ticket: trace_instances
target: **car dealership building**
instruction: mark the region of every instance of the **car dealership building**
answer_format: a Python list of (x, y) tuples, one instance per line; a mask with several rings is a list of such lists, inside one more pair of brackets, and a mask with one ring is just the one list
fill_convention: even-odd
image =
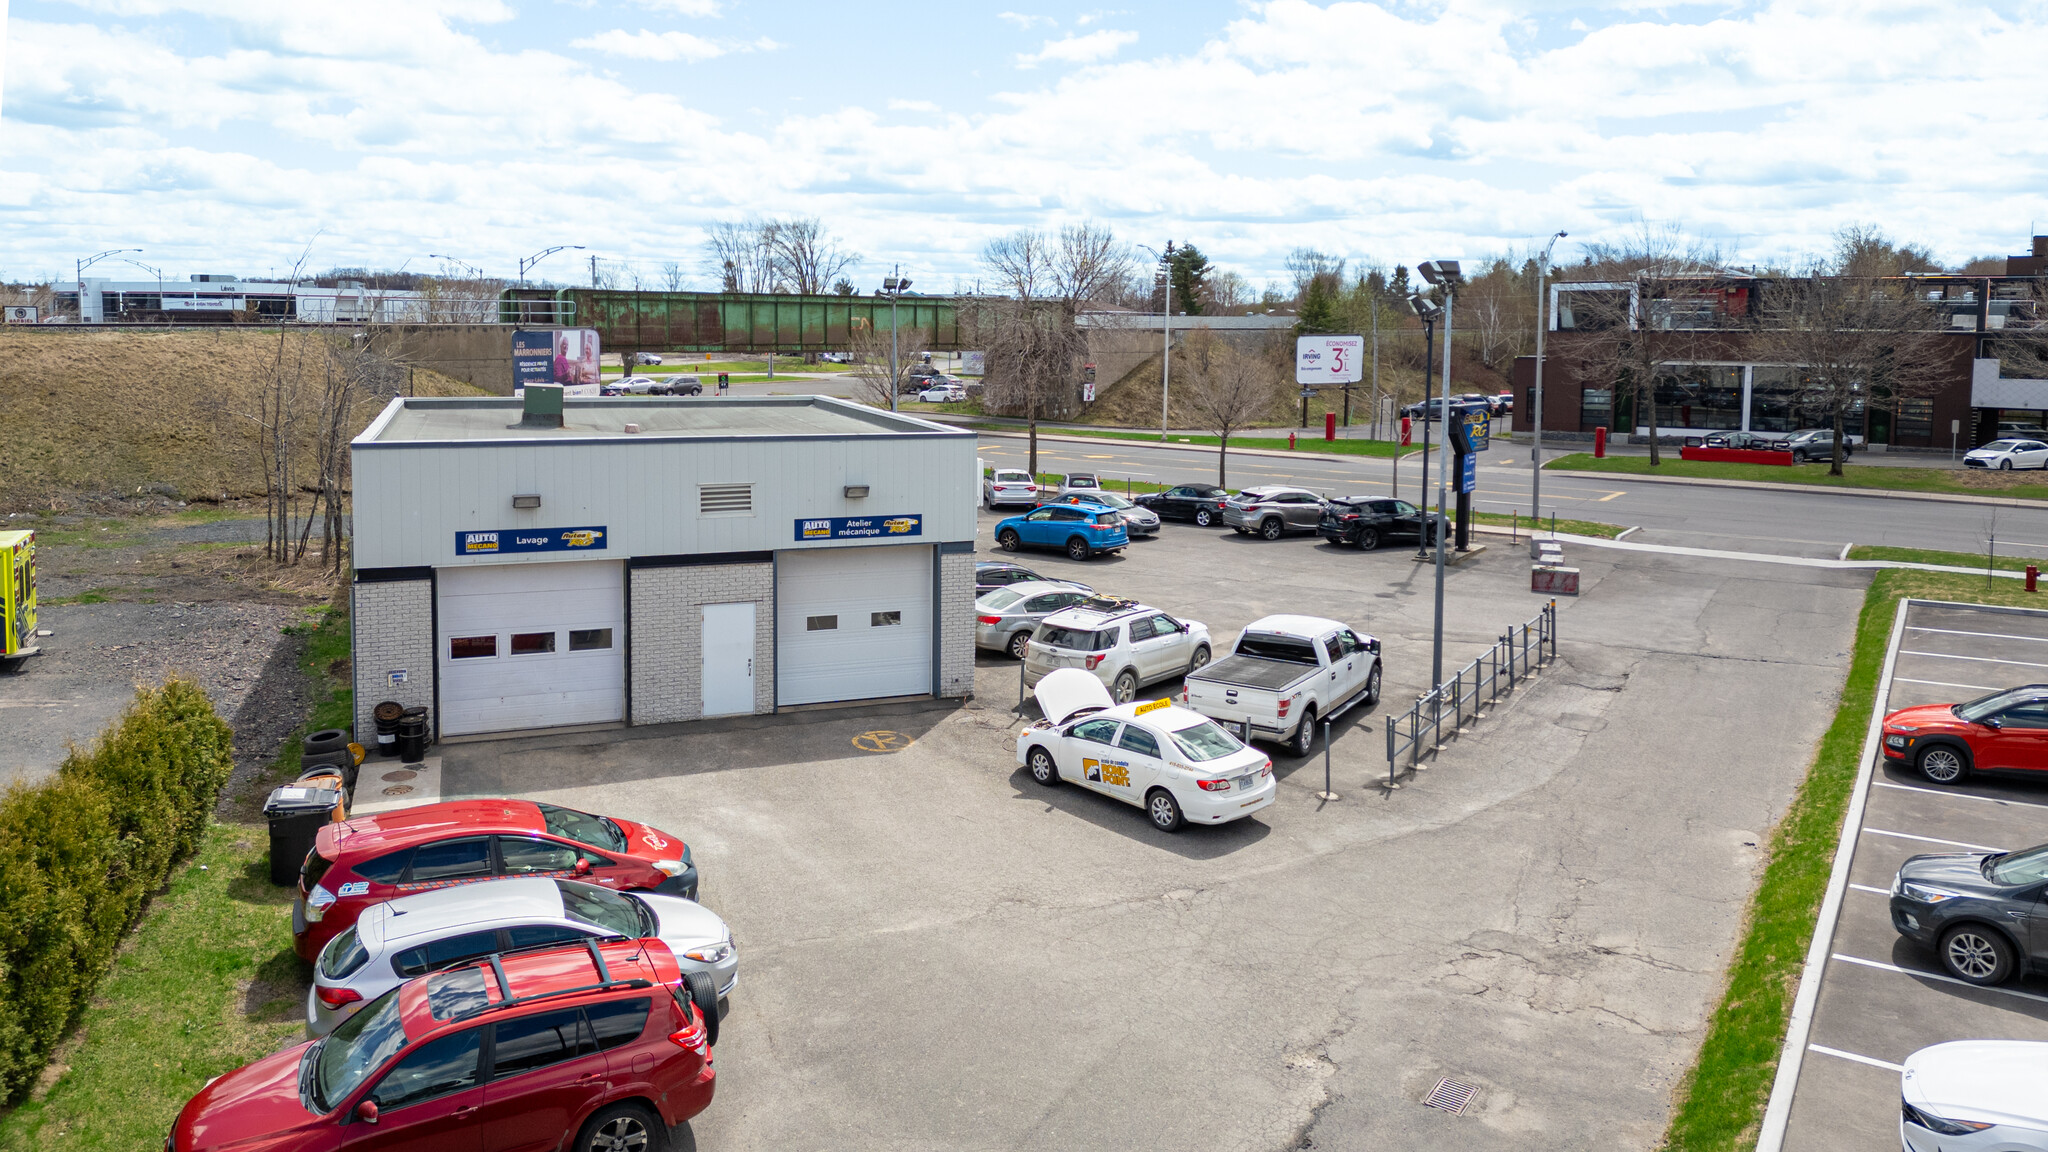
[(972, 609), (976, 487), (974, 434), (829, 398), (563, 398), (558, 388), (530, 388), (523, 399), (395, 399), (352, 445), (354, 506), (353, 663), (358, 734), (369, 734), (378, 701), (429, 706), (438, 737), (595, 725), (655, 724), (858, 700), (970, 696), (973, 683)]

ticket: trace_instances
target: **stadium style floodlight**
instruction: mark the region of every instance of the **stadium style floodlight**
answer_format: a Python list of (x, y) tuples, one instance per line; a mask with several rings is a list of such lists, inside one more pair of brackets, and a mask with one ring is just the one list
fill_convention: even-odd
[(1445, 562), (1445, 510), (1448, 505), (1450, 451), (1448, 442), (1450, 414), (1450, 373), (1455, 295), (1457, 289), (1464, 281), (1458, 260), (1437, 260), (1420, 263), (1418, 270), (1430, 284), (1440, 289), (1444, 297), (1442, 309), (1446, 351), (1441, 364), (1442, 389), (1437, 416), (1444, 422), (1447, 441), (1445, 449), (1439, 453), (1439, 487), (1436, 520), (1432, 522), (1435, 538), (1435, 615), (1432, 672), (1432, 690), (1440, 690), (1442, 680)]
[(1543, 376), (1547, 322), (1545, 316), (1545, 282), (1550, 271), (1552, 254), (1556, 241), (1567, 237), (1567, 232), (1561, 230), (1550, 238), (1538, 263), (1536, 282), (1536, 352), (1532, 393), (1531, 425), (1533, 432), (1532, 459), (1531, 519), (1533, 524), (1540, 521), (1540, 478), (1542, 467)]
[(893, 275), (884, 279), (882, 293), (890, 298), (891, 306), (891, 322), (892, 326), (890, 359), (891, 373), (889, 388), (889, 405), (892, 412), (898, 411), (900, 385), (899, 348), (897, 305), (900, 295), (910, 287), (912, 280), (900, 276), (900, 263), (892, 266)]

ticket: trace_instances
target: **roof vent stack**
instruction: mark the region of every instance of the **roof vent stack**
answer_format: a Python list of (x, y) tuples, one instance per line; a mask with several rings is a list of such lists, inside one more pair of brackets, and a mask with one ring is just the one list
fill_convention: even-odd
[(523, 411), (520, 427), (559, 428), (564, 427), (564, 388), (559, 385), (535, 385), (525, 385)]

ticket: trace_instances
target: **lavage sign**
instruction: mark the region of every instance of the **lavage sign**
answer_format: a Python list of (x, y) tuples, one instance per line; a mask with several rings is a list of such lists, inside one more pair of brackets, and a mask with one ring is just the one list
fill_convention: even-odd
[(604, 550), (607, 528), (603, 526), (565, 528), (460, 531), (455, 534), (455, 551), (458, 556), (567, 551)]

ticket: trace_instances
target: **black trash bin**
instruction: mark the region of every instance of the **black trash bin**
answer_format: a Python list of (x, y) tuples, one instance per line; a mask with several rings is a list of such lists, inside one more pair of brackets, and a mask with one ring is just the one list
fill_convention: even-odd
[(397, 735), (399, 722), (405, 710), (399, 702), (385, 701), (376, 705), (373, 711), (373, 718), (375, 729), (375, 747), (379, 756), (389, 757), (397, 754)]
[(418, 763), (424, 759), (428, 742), (428, 710), (424, 707), (406, 708), (398, 720), (397, 743), (399, 757), (403, 763)]
[(340, 801), (340, 793), (334, 789), (293, 784), (274, 788), (262, 809), (269, 826), (270, 876), (273, 885), (293, 886), (306, 857), (313, 847), (319, 829), (331, 820), (334, 809)]

